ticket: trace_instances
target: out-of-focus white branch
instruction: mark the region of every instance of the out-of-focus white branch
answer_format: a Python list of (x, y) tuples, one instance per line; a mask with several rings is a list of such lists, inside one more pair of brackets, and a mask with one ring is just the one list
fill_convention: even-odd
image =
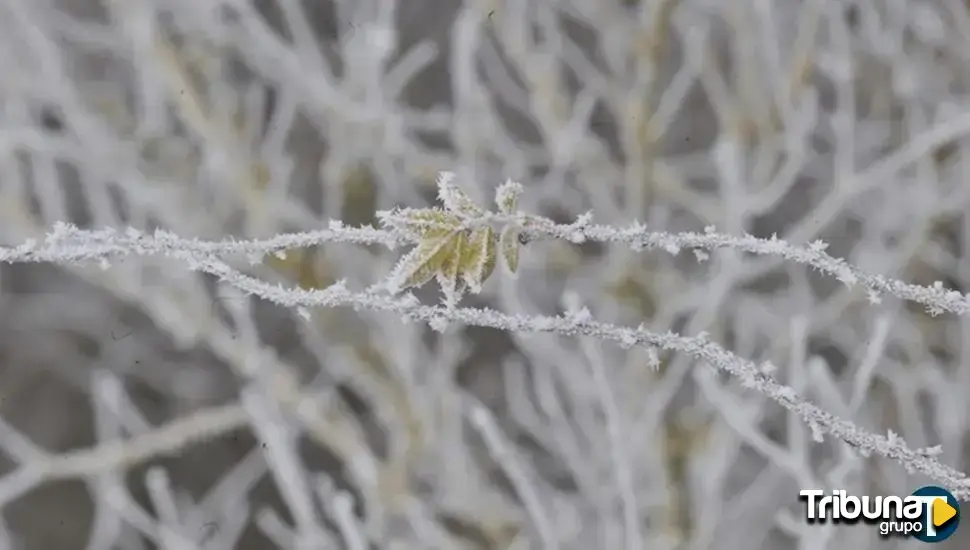
[[(874, 530), (805, 525), (791, 505), (791, 484), (910, 491), (904, 469), (859, 457), (873, 451), (938, 479), (966, 499), (965, 469), (967, 420), (959, 390), (970, 386), (967, 221), (970, 118), (961, 86), (966, 77), (970, 13), (961, 2), (861, 1), (751, 2), (572, 0), (438, 2), (434, 0), (0, 1), (0, 263), (76, 264), (0, 266), (0, 448), (16, 465), (0, 479), (1, 547), (35, 546), (19, 502), (82, 480), (95, 503), (89, 542), (88, 549), (163, 547), (226, 550), (257, 542), (290, 550), (325, 548), (574, 548), (870, 548), (885, 543)], [(499, 173), (528, 180), (520, 205), (470, 221), (504, 227), (526, 221), (517, 209), (546, 216), (520, 228), (523, 241), (560, 240), (512, 249), (520, 277), (482, 288), (484, 261), (463, 273), (492, 309), (433, 307), (369, 284), (387, 272), (387, 249), (426, 244), (427, 238), (324, 220), (367, 220), (380, 207), (423, 204), (438, 166), (452, 166), (476, 203)], [(95, 440), (58, 439), (78, 414), (19, 394), (57, 392), (56, 384), (29, 384), (52, 366), (93, 399)], [(497, 483), (467, 435), (465, 396), (482, 405), (488, 430), (477, 430), (513, 485)], [(180, 468), (202, 443), (218, 452), (199, 471)], [(344, 471), (294, 443), (306, 436), (336, 458)], [(555, 315), (572, 292), (593, 312)], [(132, 479), (131, 470), (158, 460), (172, 468)], [(272, 448), (232, 443), (244, 430)], [(160, 401), (127, 390), (144, 379)], [(222, 408), (240, 385), (261, 388)], [(41, 522), (42, 540), (56, 534)]]
[(478, 405), (473, 405), (470, 414), (470, 422), (482, 436), (490, 453), (494, 459), (503, 469), (518, 493), (533, 522), (539, 538), (542, 542), (544, 548), (553, 549), (559, 549), (557, 531), (549, 518), (548, 514), (543, 505), (543, 501), (521, 463), (500, 434), (499, 429), (488, 410)]
[(97, 447), (24, 463), (16, 470), (0, 479), (0, 504), (9, 503), (42, 482), (92, 477), (115, 468), (122, 468), (138, 464), (153, 458), (175, 453), (189, 445), (245, 426), (248, 419), (244, 410), (238, 405), (226, 405), (196, 412), (190, 416), (176, 420), (151, 432), (126, 440), (105, 441)]

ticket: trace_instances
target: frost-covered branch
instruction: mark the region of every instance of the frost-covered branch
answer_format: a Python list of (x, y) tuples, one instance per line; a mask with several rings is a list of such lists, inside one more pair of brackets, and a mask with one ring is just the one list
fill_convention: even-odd
[(172, 454), (194, 443), (215, 437), (229, 431), (246, 426), (247, 418), (244, 410), (238, 404), (230, 404), (196, 412), (188, 417), (175, 420), (150, 432), (125, 440), (107, 441), (94, 448), (74, 451), (70, 453), (25, 462), (16, 470), (0, 478), (0, 504), (6, 504), (44, 482), (91, 477), (115, 468), (130, 467), (158, 457)]
[[(187, 263), (189, 268), (209, 274), (242, 291), (288, 308), (297, 308), (306, 316), (312, 307), (348, 307), (392, 313), (406, 320), (426, 322), (441, 330), (451, 322), (520, 333), (550, 332), (565, 336), (587, 336), (616, 343), (624, 347), (643, 346), (684, 353), (739, 378), (744, 386), (768, 397), (795, 414), (811, 427), (818, 438), (827, 433), (851, 445), (864, 454), (873, 453), (897, 461), (910, 471), (921, 473), (943, 484), (963, 500), (970, 500), (970, 483), (965, 474), (944, 465), (928, 454), (910, 448), (897, 436), (887, 437), (869, 433), (852, 423), (827, 412), (800, 397), (791, 387), (781, 384), (768, 374), (774, 368), (769, 364), (759, 365), (737, 356), (703, 336), (684, 336), (672, 332), (654, 333), (643, 326), (631, 328), (595, 321), (587, 315), (547, 316), (510, 315), (490, 309), (422, 305), (413, 295), (393, 296), (378, 288), (360, 292), (350, 291), (342, 281), (324, 289), (284, 288), (241, 273), (218, 259), (189, 249), (168, 247), (167, 254)], [(76, 249), (67, 246), (67, 256), (58, 256), (65, 249), (56, 246), (38, 254), (30, 254), (31, 248), (18, 248), (20, 261), (73, 261), (80, 255)], [(145, 246), (132, 249), (133, 253), (152, 253), (151, 240), (144, 240)], [(13, 261), (14, 255), (8, 252), (3, 261)]]
[[(529, 2), (398, 0), (0, 1), (0, 339), (0, 450), (12, 463), (0, 476), (0, 546), (210, 550), (236, 548), (518, 548), (695, 550), (873, 548), (886, 544), (874, 528), (805, 524), (792, 486), (905, 495), (923, 483), (944, 484), (965, 500), (970, 422), (970, 217), (970, 104), (959, 83), (967, 81), (970, 11), (965, 2), (577, 0)], [(968, 547), (966, 528), (950, 541)]]
[[(131, 229), (121, 233), (113, 229), (83, 230), (70, 224), (58, 223), (43, 241), (28, 241), (15, 247), (0, 247), (0, 263), (12, 263), (100, 261), (130, 254), (171, 256), (205, 254), (218, 256), (243, 255), (258, 263), (266, 253), (284, 255), (286, 250), (332, 243), (380, 244), (393, 248), (417, 241), (418, 237), (393, 230), (383, 230), (370, 227), (345, 227), (336, 221), (326, 230), (284, 234), (267, 239), (210, 241), (180, 237), (170, 232), (159, 230), (150, 234)], [(530, 239), (564, 239), (574, 242), (591, 241), (624, 244), (638, 250), (658, 248), (674, 255), (685, 249), (704, 250), (732, 249), (759, 255), (775, 256), (812, 267), (839, 280), (849, 286), (860, 285), (869, 292), (871, 300), (878, 301), (883, 293), (924, 305), (933, 314), (950, 313), (964, 315), (970, 312), (970, 296), (937, 283), (932, 286), (919, 285), (867, 272), (825, 252), (827, 245), (819, 241), (805, 247), (796, 246), (776, 238), (765, 239), (747, 235), (739, 237), (721, 234), (708, 227), (703, 233), (691, 232), (674, 233), (651, 231), (637, 224), (622, 229), (605, 225), (555, 224), (533, 224), (523, 232)]]

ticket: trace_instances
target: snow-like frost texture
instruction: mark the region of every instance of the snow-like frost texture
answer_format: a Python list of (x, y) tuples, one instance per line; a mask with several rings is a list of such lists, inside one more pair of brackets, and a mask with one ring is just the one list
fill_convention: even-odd
[[(0, 548), (178, 549), (251, 548), (449, 548), (819, 550), (884, 548), (878, 529), (799, 522), (797, 487), (880, 488), (904, 493), (935, 483), (968, 501), (970, 348), (965, 341), (968, 291), (970, 106), (959, 83), (970, 81), (965, 28), (970, 13), (961, 2), (655, 2), (596, 0), (513, 2), (427, 1), (113, 2), (5, 2), (0, 28), (0, 100), (0, 451), (9, 463), (0, 476)], [(425, 241), (463, 230), (467, 253), (393, 267)], [(970, 548), (970, 531), (962, 527), (940, 547)]]

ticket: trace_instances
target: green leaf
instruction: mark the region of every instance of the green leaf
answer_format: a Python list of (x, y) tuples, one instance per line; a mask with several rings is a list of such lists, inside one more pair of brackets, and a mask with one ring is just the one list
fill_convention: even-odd
[(458, 232), (448, 241), (447, 250), (444, 254), (436, 278), (443, 294), (446, 304), (451, 305), (457, 304), (465, 290), (465, 284), (462, 278), (462, 257), (466, 248), (466, 232)]
[(514, 275), (517, 270), (519, 262), (519, 250), (521, 245), (519, 241), (519, 230), (515, 226), (509, 225), (502, 230), (500, 238), (500, 248), (505, 265), (508, 270), (509, 274)]
[[(420, 287), (435, 277), (448, 305), (455, 305), (466, 292), (478, 293), (495, 268), (500, 250), (508, 272), (513, 275), (518, 270), (521, 227), (514, 222), (504, 228), (499, 236), (489, 223), (493, 221), (454, 182), (455, 174), (443, 171), (438, 179), (439, 197), (444, 207), (423, 209), (401, 208), (377, 213), (381, 223), (417, 241), (417, 245), (399, 261), (389, 277), (388, 286), (394, 292), (410, 287)], [(515, 214), (518, 197), (522, 190), (522, 186), (509, 180), (496, 191), (496, 199), (499, 209), (506, 214)]]
[(408, 209), (398, 209), (391, 211), (379, 212), (378, 216), (382, 224), (401, 231), (411, 238), (417, 240), (423, 240), (437, 238), (460, 229), (463, 221), (458, 217), (440, 208), (414, 209)]
[(410, 287), (419, 287), (424, 285), (441, 270), (451, 254), (454, 238), (461, 232), (452, 232), (424, 240), (401, 259), (390, 275), (390, 284), (393, 290), (397, 291)]
[(464, 280), (471, 292), (476, 293), (480, 292), (484, 281), (488, 279), (494, 269), (497, 257), (496, 252), (497, 235), (491, 227), (486, 226), (473, 230), (468, 240), (461, 261), (461, 269)]

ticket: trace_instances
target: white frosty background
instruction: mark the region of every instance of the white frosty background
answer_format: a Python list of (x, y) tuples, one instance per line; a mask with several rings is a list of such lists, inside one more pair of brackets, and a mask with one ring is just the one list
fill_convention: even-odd
[[(455, 170), (471, 196), (486, 205), (496, 185), (510, 177), (525, 184), (522, 208), (566, 222), (591, 209), (597, 222), (624, 226), (638, 220), (657, 230), (777, 235), (797, 245), (825, 239), (831, 252), (872, 273), (965, 291), (970, 283), (970, 141), (970, 9), (964, 0), (467, 0), (2, 0), (0, 15), (0, 242), (13, 246), (65, 220), (86, 228), (164, 228), (184, 236), (252, 238), (323, 227), (329, 219), (368, 225), (380, 209), (431, 204), (438, 170)], [(649, 369), (647, 353), (588, 340), (467, 328), (440, 333), (382, 312), (316, 309), (308, 322), (291, 311), (241, 297), (171, 259), (133, 258), (109, 266), (4, 265), (0, 272), (0, 548), (47, 549), (571, 549), (770, 550), (917, 547), (919, 542), (887, 542), (865, 527), (805, 528), (796, 498), (798, 487), (845, 488), (858, 494), (904, 494), (929, 481), (882, 457), (861, 458), (835, 439), (816, 444), (809, 429), (772, 402), (684, 355), (664, 355), (660, 369)], [(778, 364), (778, 377), (821, 406), (876, 433), (896, 432), (913, 447), (943, 445), (942, 462), (965, 472), (970, 466), (970, 316), (928, 315), (925, 308), (889, 297), (873, 305), (864, 292), (780, 258), (717, 251), (709, 257), (554, 241), (528, 244), (518, 280), (495, 275), (469, 302), (513, 313), (556, 314), (571, 300), (586, 306), (598, 320), (708, 337), (747, 359)], [(389, 273), (397, 252), (336, 243), (244, 268), (268, 282), (321, 288), (340, 278), (360, 289)], [(256, 365), (273, 375), (252, 383), (241, 376)], [(939, 547), (967, 548), (970, 528)]]

